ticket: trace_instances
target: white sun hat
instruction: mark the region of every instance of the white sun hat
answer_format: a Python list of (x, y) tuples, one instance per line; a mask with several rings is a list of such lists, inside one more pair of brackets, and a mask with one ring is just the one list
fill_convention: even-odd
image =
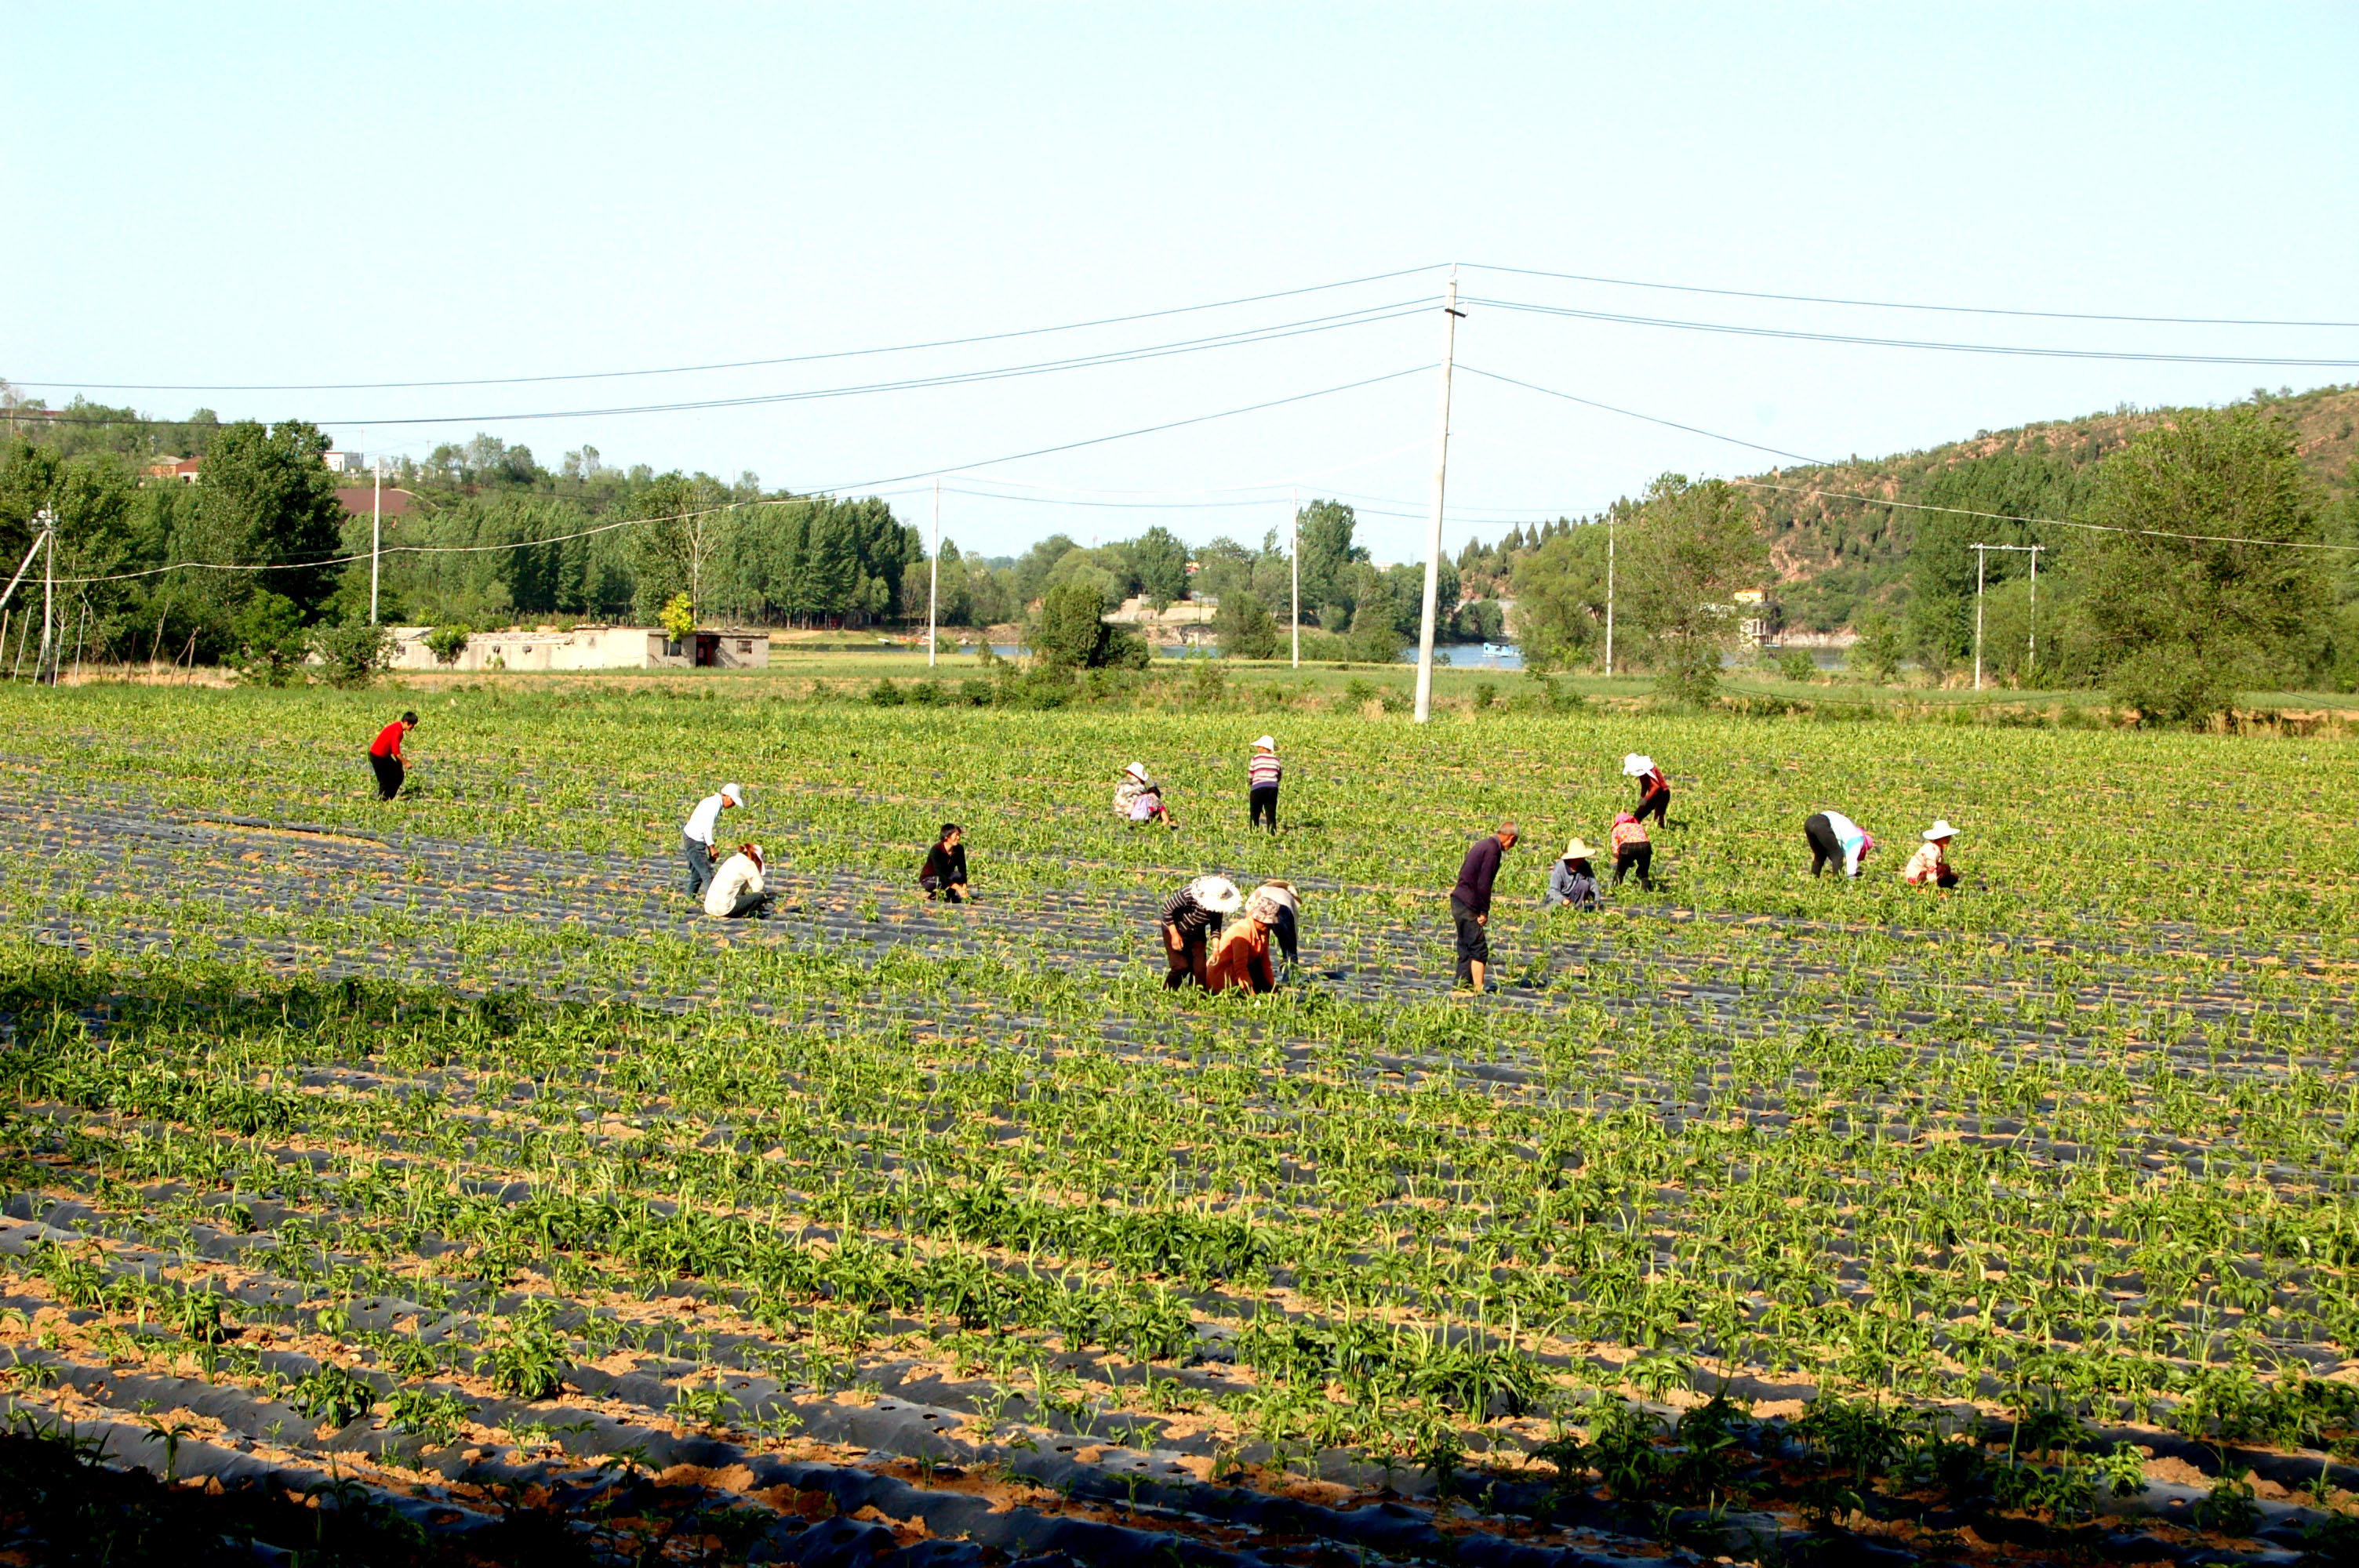
[(1273, 737), (1266, 734), (1253, 742), (1254, 749), (1264, 750), (1274, 752), (1276, 748)]
[(1225, 915), (1234, 913), (1244, 903), (1244, 894), (1229, 878), (1217, 875), (1207, 875), (1195, 880), (1189, 884), (1188, 892), (1199, 905), (1215, 914)]
[(1149, 777), (1144, 762), (1133, 762), (1124, 770), (1125, 773), (1137, 779), (1143, 783)]
[(1636, 753), (1625, 754), (1623, 763), (1623, 772), (1627, 776), (1635, 778), (1643, 777), (1653, 771), (1654, 763), (1650, 757)]
[(1927, 842), (1936, 842), (1957, 836), (1958, 830), (1944, 818), (1937, 820), (1933, 826), (1923, 832), (1922, 837)]
[(1569, 861), (1591, 859), (1596, 852), (1583, 839), (1577, 836), (1570, 841), (1562, 859)]
[(728, 783), (723, 785), (720, 793), (723, 799), (734, 806), (743, 806), (745, 803), (743, 787), (735, 783)]

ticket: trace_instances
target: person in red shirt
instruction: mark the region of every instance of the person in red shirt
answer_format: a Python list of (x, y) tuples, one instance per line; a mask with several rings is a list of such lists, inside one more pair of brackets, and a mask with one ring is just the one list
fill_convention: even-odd
[(414, 711), (405, 711), (397, 719), (388, 724), (378, 733), (369, 749), (369, 760), (375, 776), (380, 800), (392, 801), (400, 791), (405, 778), (405, 766), (400, 748), (408, 732), (417, 725), (419, 716)]
[(1625, 756), (1624, 773), (1636, 781), (1638, 798), (1634, 816), (1642, 824), (1651, 814), (1658, 827), (1667, 827), (1667, 815), (1672, 793), (1667, 776), (1650, 756), (1633, 753)]

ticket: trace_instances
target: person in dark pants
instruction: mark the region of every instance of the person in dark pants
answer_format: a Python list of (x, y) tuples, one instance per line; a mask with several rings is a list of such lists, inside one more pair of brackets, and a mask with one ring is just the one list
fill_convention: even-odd
[(1642, 824), (1651, 814), (1658, 827), (1665, 827), (1671, 794), (1667, 776), (1651, 757), (1632, 753), (1625, 756), (1624, 773), (1636, 781), (1638, 798), (1634, 816)]
[(712, 880), (716, 865), (723, 860), (718, 848), (718, 829), (721, 812), (744, 805), (744, 791), (738, 784), (731, 783), (699, 802), (683, 826), (682, 854), (688, 875), (688, 890), (691, 898), (701, 900)]
[(1209, 874), (1191, 881), (1167, 903), (1158, 923), (1167, 958), (1166, 989), (1179, 989), (1191, 982), (1201, 987), (1206, 981), (1208, 936), (1219, 933), (1223, 917), (1235, 912), (1244, 903), (1244, 894), (1228, 878)]
[(1465, 854), (1459, 877), (1449, 896), (1456, 938), (1456, 980), (1459, 988), (1482, 992), (1490, 958), (1486, 929), (1494, 886), (1503, 853), (1516, 843), (1519, 832), (1512, 820), (1473, 842)]
[(1614, 864), (1612, 884), (1619, 887), (1628, 871), (1636, 869), (1643, 890), (1653, 892), (1651, 878), (1652, 846), (1644, 824), (1631, 812), (1617, 814), (1609, 837), (1609, 843), (1614, 851)]
[(1274, 738), (1266, 734), (1255, 741), (1248, 767), (1249, 802), (1249, 828), (1261, 826), (1266, 816), (1268, 829), (1273, 835), (1277, 832), (1277, 810), (1279, 786), (1283, 770), (1276, 751)]
[(1863, 857), (1875, 848), (1875, 840), (1849, 817), (1838, 812), (1820, 812), (1806, 819), (1806, 838), (1813, 853), (1811, 874), (1815, 879), (1831, 864), (1841, 866), (1846, 878), (1857, 878)]
[(968, 893), (968, 874), (961, 825), (947, 823), (942, 825), (938, 841), (929, 850), (919, 881), (929, 900), (942, 899), (952, 903), (965, 903)]
[(415, 711), (405, 711), (397, 719), (386, 725), (372, 742), (368, 753), (381, 801), (391, 801), (397, 797), (404, 783), (406, 771), (400, 747), (408, 732), (418, 725), (419, 717)]

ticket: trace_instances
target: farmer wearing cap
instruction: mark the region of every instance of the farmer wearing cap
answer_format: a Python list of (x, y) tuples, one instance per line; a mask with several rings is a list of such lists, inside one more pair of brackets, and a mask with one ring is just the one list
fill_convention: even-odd
[(405, 711), (399, 718), (385, 726), (373, 741), (367, 754), (375, 777), (380, 801), (392, 801), (399, 793), (405, 778), (405, 766), (401, 752), (402, 742), (408, 732), (419, 723), (419, 715), (414, 711)]
[(1162, 800), (1160, 784), (1151, 779), (1143, 762), (1132, 762), (1125, 769), (1113, 796), (1114, 810), (1119, 818), (1132, 824), (1160, 820), (1167, 827), (1176, 826)]
[(1464, 856), (1458, 880), (1449, 896), (1456, 939), (1456, 978), (1459, 988), (1482, 992), (1490, 956), (1486, 930), (1494, 884), (1504, 851), (1514, 845), (1519, 835), (1515, 822), (1504, 822), (1496, 831), (1473, 841)]
[(1546, 902), (1548, 907), (1568, 906), (1577, 910), (1597, 908), (1602, 903), (1600, 888), (1589, 860), (1594, 852), (1578, 835), (1571, 840), (1562, 858), (1551, 867)]
[(766, 888), (763, 872), (766, 862), (761, 846), (748, 842), (719, 865), (704, 895), (704, 909), (709, 915), (719, 918), (739, 918), (765, 914), (773, 896)]
[(1830, 811), (1814, 814), (1806, 820), (1806, 837), (1813, 855), (1811, 874), (1816, 879), (1828, 865), (1840, 863), (1846, 878), (1857, 878), (1862, 859), (1875, 848), (1875, 839), (1863, 828), (1842, 813)]
[(1243, 919), (1224, 934), (1207, 965), (1204, 979), (1206, 989), (1217, 993), (1235, 987), (1253, 994), (1263, 994), (1276, 989), (1276, 975), (1269, 953), (1270, 936), (1278, 927), (1284, 908), (1268, 887), (1260, 889), (1245, 903)]
[(1634, 817), (1641, 823), (1651, 814), (1658, 827), (1667, 826), (1666, 817), (1671, 794), (1667, 776), (1649, 756), (1631, 752), (1625, 755), (1623, 765), (1625, 775), (1636, 781), (1638, 797)]
[(1262, 884), (1252, 896), (1253, 900), (1267, 899), (1276, 908), (1276, 917), (1270, 926), (1288, 964), (1299, 964), (1299, 893), (1292, 883), (1281, 881), (1271, 881)]
[(702, 897), (712, 881), (714, 864), (721, 859), (717, 843), (718, 823), (721, 811), (744, 805), (743, 786), (730, 782), (718, 792), (700, 801), (684, 825), (682, 851), (689, 876), (688, 891), (692, 899)]
[(1269, 832), (1277, 832), (1277, 812), (1279, 785), (1283, 771), (1272, 736), (1265, 735), (1254, 742), (1248, 767), (1249, 803), (1249, 827), (1261, 826), (1266, 815)]
[(1209, 875), (1192, 880), (1166, 903), (1159, 918), (1159, 930), (1168, 958), (1166, 989), (1178, 989), (1191, 982), (1203, 985), (1206, 978), (1208, 936), (1220, 931), (1223, 916), (1235, 913), (1245, 902), (1241, 891), (1226, 877)]
[(1943, 891), (1956, 886), (1960, 876), (1946, 860), (1946, 847), (1958, 831), (1942, 817), (1921, 834), (1923, 842), (1908, 861), (1903, 871), (1904, 880), (1910, 885), (1933, 884)]
[(1638, 816), (1625, 811), (1617, 815), (1609, 833), (1609, 843), (1614, 852), (1613, 885), (1619, 886), (1629, 871), (1635, 868), (1643, 890), (1652, 892), (1651, 872), (1652, 845), (1646, 827)]
[(956, 823), (944, 823), (935, 844), (929, 849), (918, 880), (929, 901), (942, 899), (952, 903), (963, 903), (969, 895), (966, 857), (962, 842), (963, 828)]

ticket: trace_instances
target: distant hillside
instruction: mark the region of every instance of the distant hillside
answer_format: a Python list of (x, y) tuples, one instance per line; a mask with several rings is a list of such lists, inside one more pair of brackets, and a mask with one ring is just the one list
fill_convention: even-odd
[[(1902, 455), (1810, 468), (1773, 470), (1754, 477), (1765, 484), (1794, 487), (1797, 494), (1757, 489), (1779, 582), (1778, 595), (1787, 624), (1799, 629), (1832, 630), (1846, 624), (1868, 601), (1892, 605), (1905, 596), (1908, 557), (1926, 515), (1843, 498), (1845, 493), (2034, 517), (2068, 517), (2084, 497), (2099, 460), (2178, 411), (2124, 407), (2109, 414), (2030, 425)], [(2293, 425), (2301, 459), (2333, 493), (2353, 488), (2354, 455), (2359, 455), (2359, 385), (2323, 388), (2298, 395), (2256, 393), (2253, 401)]]

